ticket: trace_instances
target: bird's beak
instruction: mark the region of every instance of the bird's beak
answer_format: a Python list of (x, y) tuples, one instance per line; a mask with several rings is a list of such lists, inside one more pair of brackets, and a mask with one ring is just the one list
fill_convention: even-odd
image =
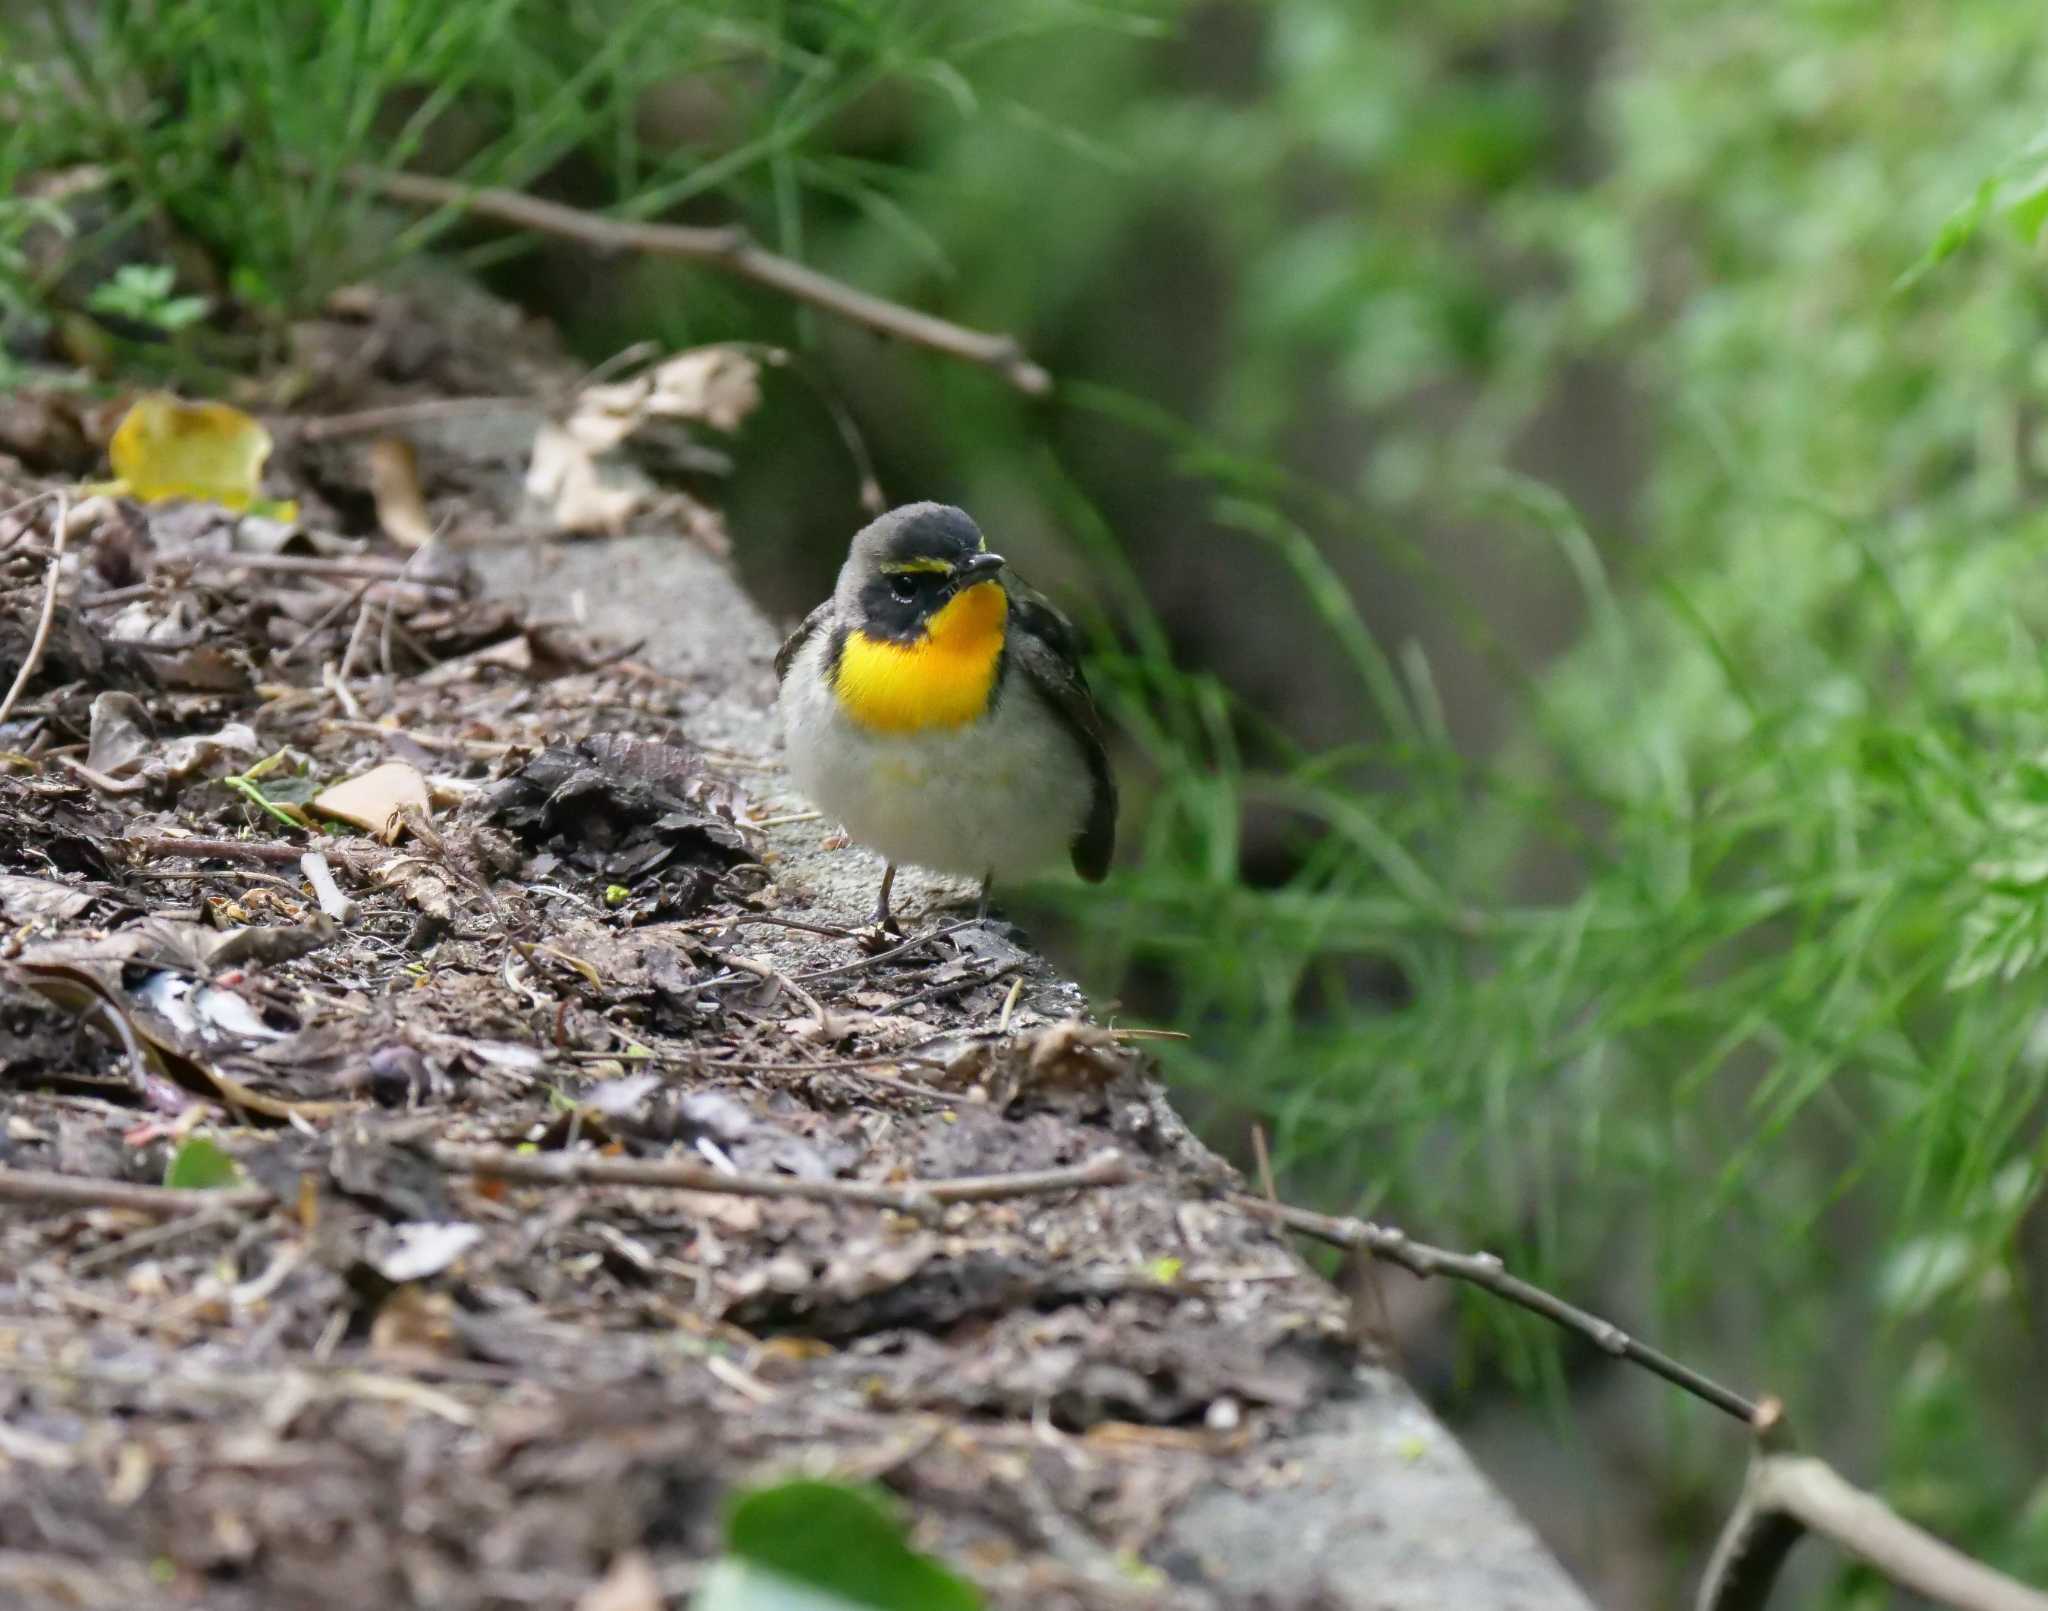
[(956, 574), (959, 587), (963, 589), (990, 578), (1005, 565), (1005, 558), (998, 554), (983, 552), (969, 557), (957, 567)]

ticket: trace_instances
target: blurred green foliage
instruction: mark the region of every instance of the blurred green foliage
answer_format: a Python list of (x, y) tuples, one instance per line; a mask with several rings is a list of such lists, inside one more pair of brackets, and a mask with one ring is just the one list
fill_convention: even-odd
[[(1802, 0), (1761, 10), (1729, 0), (1081, 4), (702, 3), (698, 0), (339, 5), (222, 0), (203, 8), (107, 6), (71, 36), (1, 7), (0, 321), (25, 310), (26, 175), (87, 158), (118, 171), (137, 215), (167, 215), (215, 248), (243, 299), (289, 306), (428, 242), (449, 218), (380, 225), (338, 182), (348, 162), (417, 163), (495, 183), (550, 184), (639, 215), (727, 216), (856, 283), (980, 325), (1018, 329), (1063, 377), (1056, 409), (1036, 414), (985, 376), (898, 354), (702, 276), (639, 270), (578, 327), (589, 344), (765, 335), (821, 354), (902, 479), (967, 496), (991, 527), (1022, 532), (1098, 635), (1097, 679), (1126, 742), (1132, 848), (1108, 895), (1059, 893), (1105, 986), (1166, 1003), (1193, 1040), (1167, 1053), (1173, 1078), (1262, 1117), (1301, 1188), (1529, 1262), (1575, 1293), (1605, 1292), (1674, 1352), (1788, 1397), (1808, 1435), (1927, 1524), (2024, 1576), (2048, 1575), (2048, 1423), (2038, 1385), (2048, 1283), (2042, 1188), (2048, 1056), (2048, 278), (2048, 37), (2024, 0)], [(1239, 593), (1245, 631), (1286, 591), (1314, 637), (1275, 626), (1258, 649), (1287, 678), (1310, 660), (1338, 668), (1339, 707), (1312, 720), (1192, 664), (1166, 585), (1194, 564)], [(1658, 1453), (1672, 1486), (1724, 1493), (1740, 1447), (1676, 1403)], [(1549, 1336), (1476, 1306), (1474, 1359), (1555, 1380)], [(1545, 660), (1516, 636), (1527, 577), (1576, 593), (1570, 648)], [(1504, 742), (1474, 744), (1445, 671), (1480, 667)], [(1493, 568), (1440, 540), (1475, 525), (1492, 535)], [(1572, 378), (1592, 374), (1619, 406), (1581, 415)], [(1286, 850), (1248, 877), (1250, 824)], [(849, 509), (813, 513), (843, 541)]]
[[(1085, 300), (1091, 276), (1062, 256), (1130, 249), (1100, 218), (1178, 205), (1195, 255), (1227, 266), (1214, 387), (1171, 411), (1070, 385), (1067, 403), (1166, 442), (1171, 472), (1205, 487), (1208, 529), (1244, 534), (1241, 564), (1285, 567), (1355, 674), (1355, 745), (1299, 754), (1269, 717), (1181, 667), (1135, 603), (1173, 554), (1155, 549), (1129, 574), (1077, 488), (1044, 456), (1017, 474), (1090, 552), (1124, 634), (1100, 679), (1156, 782), (1115, 919), (1085, 896), (1068, 903), (1109, 978), (1169, 977), (1192, 1044), (1168, 1053), (1176, 1079), (1265, 1114), (1293, 1171), (1437, 1233), (1485, 1239), (1585, 1292), (1611, 1267), (1654, 1272), (1612, 1288), (1681, 1352), (1786, 1392), (1829, 1452), (1887, 1478), (1919, 1517), (2031, 1578), (2048, 1573), (2048, 1420), (2032, 1392), (2048, 1301), (2041, 1200), (2048, 894), (2048, 706), (2042, 230), (2048, 55), (2028, 6), (1366, 6), (1306, 1), (1263, 9), (1223, 88), (1141, 57), (1121, 91), (1086, 83), (1054, 114), (1115, 155), (1091, 181), (986, 186), (948, 244), (967, 283), (1006, 285), (980, 199), (1082, 221), (1079, 244), (1052, 230), (1050, 292)], [(1382, 573), (1423, 577), (1442, 643), (1492, 665), (1516, 715), (1508, 744), (1484, 755), (1453, 741), (1429, 660), (1414, 643), (1376, 642), (1338, 579), (1359, 544)], [(1636, 463), (1621, 522), (1589, 533), (1567, 500), (1521, 471), (1526, 441), (1571, 370), (1613, 374), (1641, 437), (1590, 446)], [(1516, 663), (1513, 590), (1449, 572), (1425, 534), (1475, 517), (1544, 549), (1582, 593), (1580, 642), (1551, 667)], [(1294, 818), (1297, 857), (1278, 888), (1245, 882), (1241, 832), (1256, 806)], [(1354, 421), (1355, 474), (1312, 483), (1282, 467), (1304, 430)], [(1682, 1409), (1667, 1469), (1724, 1482), (1734, 1451), (1701, 1440)], [(1484, 1313), (1511, 1366), (1540, 1374), (1552, 1360), (1521, 1320)], [(981, 172), (988, 133), (945, 144), (937, 172)], [(1033, 317), (1024, 290), (997, 317)]]

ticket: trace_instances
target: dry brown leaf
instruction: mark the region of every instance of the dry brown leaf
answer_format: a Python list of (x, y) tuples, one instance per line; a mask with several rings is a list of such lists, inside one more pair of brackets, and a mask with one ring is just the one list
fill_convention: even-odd
[(603, 458), (654, 419), (696, 422), (727, 432), (736, 429), (760, 402), (758, 362), (746, 352), (730, 347), (709, 347), (682, 353), (628, 380), (583, 387), (564, 421), (546, 423), (537, 431), (526, 484), (527, 495), (546, 506), (556, 524), (568, 531), (616, 533), (635, 515), (659, 505), (668, 508), (692, 534), (716, 547), (724, 538), (715, 521), (707, 533), (701, 504), (680, 495), (663, 493), (632, 464)]
[(529, 496), (546, 507), (557, 526), (569, 531), (615, 533), (640, 509), (652, 490), (643, 482), (609, 480), (599, 468), (595, 453), (567, 429), (551, 422), (542, 425), (537, 433), (525, 488)]
[(409, 807), (430, 814), (429, 790), (424, 776), (407, 762), (388, 762), (323, 791), (308, 804), (311, 811), (355, 826), (388, 843), (394, 842), (403, 827), (403, 812)]
[(155, 745), (148, 733), (149, 717), (145, 706), (134, 694), (111, 689), (95, 696), (90, 707), (87, 765), (109, 777), (118, 777), (141, 765)]
[(395, 891), (424, 916), (445, 923), (453, 920), (458, 892), (452, 882), (434, 866), (415, 857), (401, 856), (376, 869), (374, 875), (378, 883)]
[(701, 422), (726, 433), (735, 430), (760, 403), (759, 366), (749, 354), (736, 348), (712, 346), (684, 352), (629, 380), (588, 386), (579, 394), (569, 422), (570, 432), (596, 453), (616, 447), (652, 417)]
[(367, 449), (368, 473), (379, 526), (390, 539), (409, 549), (421, 547), (433, 538), (433, 526), (426, 509), (415, 451), (410, 443), (398, 437), (383, 437), (372, 442)]

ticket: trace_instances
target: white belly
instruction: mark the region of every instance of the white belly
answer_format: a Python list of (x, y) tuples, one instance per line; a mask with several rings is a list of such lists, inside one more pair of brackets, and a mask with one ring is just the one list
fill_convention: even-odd
[(824, 814), (839, 821), (853, 839), (894, 862), (960, 876), (1015, 878), (1066, 865), (1089, 808), (1091, 784), (1080, 747), (1029, 685), (1013, 677), (992, 715), (961, 727), (913, 733), (875, 733), (846, 718), (821, 675), (829, 647), (822, 632), (802, 650), (783, 685), (779, 700), (793, 781)]

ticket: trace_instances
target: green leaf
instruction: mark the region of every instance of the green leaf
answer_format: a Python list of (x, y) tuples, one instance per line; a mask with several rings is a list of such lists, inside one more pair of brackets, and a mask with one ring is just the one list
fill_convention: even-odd
[(240, 1169), (231, 1156), (206, 1136), (192, 1136), (180, 1146), (167, 1166), (163, 1184), (173, 1189), (204, 1190), (234, 1186), (241, 1181)]
[(819, 1481), (797, 1481), (747, 1492), (737, 1500), (727, 1520), (727, 1556), (718, 1563), (693, 1602), (694, 1611), (843, 1611), (847, 1608), (877, 1608), (881, 1611), (981, 1611), (980, 1592), (935, 1561), (910, 1548), (901, 1519), (880, 1491)]

